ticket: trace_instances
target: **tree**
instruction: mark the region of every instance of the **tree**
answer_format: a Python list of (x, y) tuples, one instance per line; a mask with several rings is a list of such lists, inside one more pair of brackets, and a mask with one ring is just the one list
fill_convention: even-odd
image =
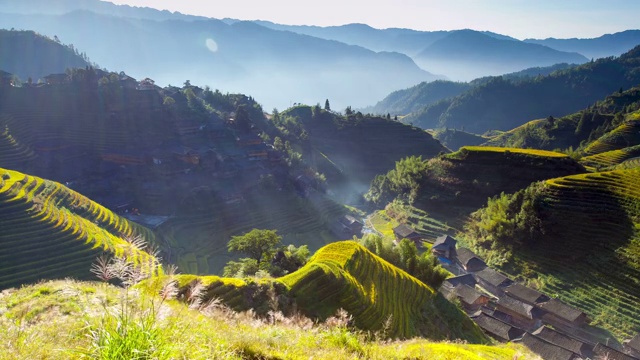
[(235, 251), (245, 253), (260, 263), (264, 256), (270, 254), (281, 241), (282, 237), (278, 235), (275, 230), (268, 230), (254, 229), (249, 232), (241, 236), (233, 236), (228, 244), (228, 251)]
[(330, 104), (328, 99), (325, 100), (324, 110), (329, 111), (331, 111)]

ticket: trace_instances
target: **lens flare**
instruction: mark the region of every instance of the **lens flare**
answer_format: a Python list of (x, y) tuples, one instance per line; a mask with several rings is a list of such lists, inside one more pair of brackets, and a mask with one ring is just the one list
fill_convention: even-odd
[(207, 47), (211, 52), (215, 52), (214, 53), (218, 51), (218, 46), (216, 42), (213, 39), (209, 38), (205, 41), (206, 48)]

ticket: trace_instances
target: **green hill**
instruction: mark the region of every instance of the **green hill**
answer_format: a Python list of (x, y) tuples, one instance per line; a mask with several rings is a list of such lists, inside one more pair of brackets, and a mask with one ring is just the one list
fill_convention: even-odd
[(585, 172), (584, 167), (566, 155), (548, 151), (509, 148), (479, 147), (463, 147), (459, 151), (419, 163), (416, 159), (397, 164), (396, 169), (382, 176), (376, 177), (367, 195), (369, 200), (382, 207), (397, 198), (411, 203), (416, 207), (426, 212), (436, 220), (458, 228), (470, 213), (484, 205), (488, 197), (494, 196), (504, 192), (511, 193), (524, 188), (536, 181)]
[[(188, 309), (185, 305), (155, 297), (136, 296), (112, 285), (65, 280), (48, 282), (5, 291), (0, 296), (0, 336), (7, 341), (0, 342), (0, 359), (66, 359), (82, 357), (99, 357), (98, 350), (120, 350), (124, 358), (153, 352), (151, 359), (229, 359), (307, 359), (311, 358), (334, 359), (422, 359), (511, 360), (515, 358), (526, 360), (539, 358), (520, 344), (478, 345), (459, 342), (435, 342), (423, 339), (399, 341), (378, 340), (374, 337), (346, 328), (344, 323), (315, 323), (300, 316), (280, 317), (271, 319), (213, 309), (203, 313)], [(119, 329), (114, 326), (120, 314), (117, 309), (127, 312), (132, 318), (120, 322)], [(103, 305), (107, 298), (116, 309), (104, 310)], [(125, 333), (130, 342), (118, 342)], [(109, 334), (109, 342), (99, 342)], [(24, 337), (31, 341), (21, 341)]]
[(525, 123), (531, 119), (544, 118), (550, 116), (561, 117), (584, 108), (621, 88), (628, 89), (640, 82), (639, 68), (640, 46), (616, 58), (605, 58), (571, 68), (554, 72), (549, 75), (519, 81), (515, 81), (497, 77), (456, 97), (433, 104), (420, 111), (404, 118), (403, 121), (425, 128), (461, 128), (476, 133), (483, 133), (490, 130), (508, 130)]
[(90, 65), (88, 59), (71, 46), (66, 46), (49, 38), (32, 31), (12, 31), (0, 29), (0, 69), (18, 76), (22, 82), (26, 82), (30, 77), (33, 83), (37, 83), (40, 78), (55, 73), (64, 73), (67, 68), (83, 68)]
[(601, 152), (632, 146), (640, 143), (635, 130), (640, 115), (638, 111), (640, 107), (640, 88), (634, 87), (622, 92), (616, 92), (588, 107), (576, 113), (558, 118), (550, 118), (534, 120), (499, 135), (488, 141), (485, 145), (494, 146), (504, 146), (526, 148), (550, 149), (585, 148), (586, 155), (591, 155)]
[(90, 278), (89, 268), (91, 264), (101, 252), (120, 253), (134, 251), (130, 255), (135, 261), (144, 263), (155, 260), (146, 253), (131, 247), (125, 239), (140, 236), (144, 237), (147, 241), (154, 241), (154, 235), (149, 230), (125, 220), (98, 204), (58, 183), (17, 172), (0, 168), (0, 232), (0, 289), (34, 282), (44, 279), (71, 277), (82, 279)]
[[(381, 330), (389, 320), (388, 336), (399, 338), (425, 337), (436, 340), (447, 339), (463, 339), (473, 343), (487, 341), (481, 331), (468, 317), (434, 290), (418, 280), (373, 254), (355, 242), (347, 241), (329, 244), (317, 251), (304, 267), (293, 273), (273, 281), (276, 291), (294, 302), (296, 307), (308, 316), (322, 320), (334, 314), (341, 308), (351, 314), (357, 327), (364, 330)], [(221, 278), (212, 276), (198, 278), (191, 275), (178, 275), (177, 278), (183, 290), (197, 278), (205, 285), (207, 297), (218, 297), (222, 302), (236, 310), (245, 310), (252, 308), (265, 314), (269, 309), (267, 292), (268, 280), (261, 280), (256, 283), (245, 280)]]
[(640, 224), (638, 220), (640, 215), (639, 168), (570, 176), (548, 180), (512, 195), (505, 195), (489, 201), (488, 207), (477, 212), (467, 227), (466, 235), (469, 243), (480, 253), (515, 276), (536, 283), (545, 293), (558, 296), (563, 300), (585, 311), (597, 326), (602, 326), (621, 338), (637, 333), (640, 329), (640, 317), (637, 310), (640, 306)]
[(374, 116), (365, 116), (359, 112), (342, 115), (315, 107), (305, 106), (297, 106), (283, 112), (272, 120), (279, 130), (279, 136), (297, 147), (307, 163), (326, 176), (328, 187), (343, 199), (357, 199), (359, 194), (364, 193), (375, 176), (393, 168), (395, 162), (404, 157), (417, 155), (429, 158), (447, 150), (427, 132), (386, 118)]

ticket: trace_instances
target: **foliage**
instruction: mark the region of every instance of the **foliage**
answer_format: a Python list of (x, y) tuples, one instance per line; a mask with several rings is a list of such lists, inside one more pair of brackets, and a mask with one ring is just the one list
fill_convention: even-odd
[(227, 246), (229, 251), (234, 251), (246, 253), (259, 263), (264, 258), (268, 257), (273, 251), (276, 245), (280, 244), (282, 237), (278, 235), (275, 230), (266, 230), (254, 229), (249, 232), (240, 236), (233, 236)]
[(437, 259), (428, 251), (426, 251), (420, 254), (414, 242), (403, 238), (396, 246), (391, 241), (386, 240), (379, 236), (371, 234), (366, 234), (359, 242), (370, 251), (413, 276), (433, 288), (439, 288), (442, 282), (446, 279), (449, 274), (446, 270), (441, 267)]
[(365, 195), (365, 199), (378, 205), (385, 204), (397, 196), (404, 196), (408, 202), (412, 203), (417, 198), (418, 192), (423, 183), (423, 179), (427, 176), (427, 163), (423, 161), (421, 156), (411, 156), (396, 162), (395, 169), (391, 170), (386, 175), (379, 175), (375, 177), (368, 192)]

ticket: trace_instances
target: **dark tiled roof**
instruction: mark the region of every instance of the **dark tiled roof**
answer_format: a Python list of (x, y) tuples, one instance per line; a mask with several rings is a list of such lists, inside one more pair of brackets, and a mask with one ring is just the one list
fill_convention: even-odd
[(633, 338), (625, 343), (625, 345), (637, 351), (640, 351), (640, 333)]
[(481, 314), (473, 318), (473, 319), (484, 331), (497, 338), (504, 341), (510, 341), (523, 336), (525, 331), (512, 326), (499, 320), (492, 317), (482, 312)]
[(402, 224), (393, 229), (394, 233), (401, 237), (407, 237), (415, 233), (414, 229), (404, 224)]
[(543, 309), (550, 313), (570, 322), (577, 320), (583, 313), (583, 312), (563, 303), (556, 299), (552, 299), (548, 301), (539, 305)]
[(543, 326), (531, 333), (546, 341), (570, 351), (583, 356), (591, 356), (590, 351), (593, 347), (582, 342), (564, 334), (550, 328), (546, 326)]
[(578, 357), (575, 354), (568, 350), (562, 348), (558, 346), (552, 344), (536, 336), (529, 333), (526, 333), (522, 339), (521, 343), (526, 346), (533, 352), (537, 354), (546, 360), (572, 360)]
[(450, 247), (455, 248), (457, 242), (455, 239), (448, 235), (444, 235), (437, 238), (432, 247), (435, 247), (440, 245), (444, 245)]
[(499, 306), (509, 310), (512, 312), (529, 319), (533, 319), (535, 314), (533, 306), (511, 297), (507, 295), (501, 296), (497, 303)]
[(486, 296), (477, 291), (473, 288), (467, 285), (463, 284), (456, 286), (454, 290), (457, 296), (465, 303), (470, 305), (475, 303), (478, 299), (482, 297), (486, 297)]
[(484, 281), (492, 285), (497, 287), (502, 286), (506, 286), (512, 283), (512, 280), (497, 271), (488, 267), (476, 273), (475, 274), (476, 278)]
[(475, 253), (470, 250), (466, 248), (457, 248), (456, 251), (457, 256), (458, 260), (460, 263), (465, 265), (469, 263), (472, 259), (476, 259), (484, 263)]
[(541, 302), (548, 301), (549, 297), (537, 291), (525, 286), (518, 283), (515, 283), (505, 289), (505, 292), (517, 298), (529, 303), (534, 304)]
[(609, 360), (637, 360), (637, 358), (623, 353), (610, 347), (604, 345), (599, 343), (594, 347), (593, 352), (596, 357), (600, 357)]
[(508, 323), (512, 323), (512, 319), (511, 315), (509, 315), (501, 311), (493, 309), (487, 307), (483, 307), (482, 306), (481, 311), (486, 314), (503, 322)]
[(452, 287), (452, 288), (457, 286), (461, 284), (467, 285), (471, 287), (475, 286), (476, 282), (475, 278), (470, 274), (466, 274), (464, 275), (458, 276), (446, 279), (443, 283), (443, 285)]

